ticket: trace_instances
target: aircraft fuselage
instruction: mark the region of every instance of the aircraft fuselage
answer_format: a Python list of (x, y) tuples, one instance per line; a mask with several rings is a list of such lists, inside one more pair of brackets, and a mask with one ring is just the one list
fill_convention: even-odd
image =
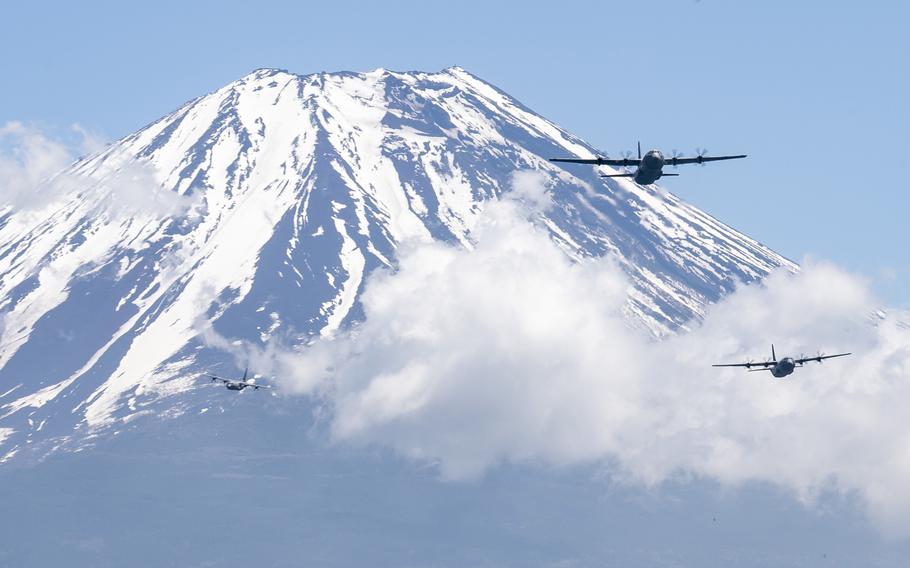
[(770, 368), (772, 375), (776, 378), (783, 378), (793, 373), (797, 365), (792, 357), (787, 357), (782, 359), (775, 365)]
[(665, 162), (664, 158), (661, 152), (657, 150), (649, 150), (641, 159), (638, 167), (633, 178), (635, 182), (641, 185), (645, 185), (652, 184), (662, 176), (662, 168)]

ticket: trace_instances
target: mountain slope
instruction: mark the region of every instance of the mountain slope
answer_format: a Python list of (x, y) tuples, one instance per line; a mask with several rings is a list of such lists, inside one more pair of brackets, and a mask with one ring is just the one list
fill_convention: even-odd
[(191, 405), (196, 372), (226, 359), (200, 339), (199, 332), (210, 324), (224, 336), (262, 343), (275, 339), (295, 344), (314, 334), (328, 335), (361, 316), (357, 301), (366, 276), (377, 267), (394, 265), (396, 246), (410, 239), (437, 239), (470, 246), (468, 235), (484, 202), (509, 190), (514, 171), (542, 171), (551, 183), (555, 206), (538, 220), (567, 253), (576, 258), (611, 255), (628, 274), (633, 285), (627, 310), (630, 319), (659, 337), (678, 329), (740, 281), (753, 281), (790, 262), (674, 196), (624, 180), (604, 180), (590, 167), (565, 169), (547, 161), (551, 156), (596, 153), (593, 148), (457, 66), (438, 73), (326, 73), (301, 76), (278, 70), (259, 70), (178, 110), (77, 164), (44, 186), (41, 207), (0, 210), (0, 313), (4, 314), (0, 352), (0, 459), (43, 455), (59, 447), (72, 447), (144, 414), (178, 415)]

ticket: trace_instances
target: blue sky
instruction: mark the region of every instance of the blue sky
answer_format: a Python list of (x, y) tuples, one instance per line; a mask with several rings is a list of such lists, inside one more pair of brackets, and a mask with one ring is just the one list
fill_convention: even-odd
[(682, 169), (664, 185), (691, 202), (797, 261), (808, 255), (832, 260), (871, 279), (889, 304), (910, 305), (910, 252), (907, 245), (907, 171), (910, 80), (905, 59), (910, 47), (904, 28), (910, 14), (906, 2), (738, 2), (665, 0), (646, 4), (627, 2), (487, 2), (431, 3), (414, 1), (309, 3), (285, 2), (155, 2), (137, 6), (114, 2), (6, 4), (2, 13), (7, 24), (0, 38), (0, 72), (5, 79), (0, 96), (0, 123), (17, 119), (61, 131), (74, 122), (109, 139), (126, 135), (194, 97), (214, 89), (258, 67), (280, 67), (299, 73), (377, 68), (436, 70), (456, 63), (495, 84), (535, 110), (609, 153), (632, 149), (638, 139), (646, 146), (690, 152), (697, 146), (716, 152), (749, 153), (748, 161)]

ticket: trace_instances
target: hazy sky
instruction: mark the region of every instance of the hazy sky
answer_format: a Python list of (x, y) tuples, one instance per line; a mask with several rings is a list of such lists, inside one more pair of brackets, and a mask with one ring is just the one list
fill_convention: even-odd
[(905, 222), (910, 203), (907, 190), (908, 120), (907, 25), (910, 9), (905, 2), (738, 2), (665, 0), (654, 2), (483, 2), (433, 3), (413, 1), (361, 2), (158, 2), (133, 5), (117, 2), (31, 2), (4, 5), (0, 68), (5, 86), (0, 93), (0, 124), (17, 119), (62, 132), (73, 122), (110, 139), (128, 134), (191, 99), (226, 84), (257, 67), (280, 67), (299, 73), (377, 68), (436, 70), (457, 63), (607, 152), (616, 153), (636, 145), (691, 152), (695, 147), (750, 155), (748, 161), (680, 169), (681, 177), (665, 181), (668, 188), (796, 261), (808, 256), (830, 259), (873, 280), (889, 304), (910, 305), (910, 253)]

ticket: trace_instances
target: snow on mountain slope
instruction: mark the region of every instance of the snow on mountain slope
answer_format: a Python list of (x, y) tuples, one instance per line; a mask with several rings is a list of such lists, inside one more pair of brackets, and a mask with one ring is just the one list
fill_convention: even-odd
[(294, 343), (316, 334), (328, 335), (360, 316), (357, 300), (366, 276), (377, 267), (393, 265), (397, 245), (410, 239), (437, 239), (470, 245), (468, 235), (484, 202), (509, 190), (514, 171), (537, 170), (549, 177), (556, 206), (538, 220), (573, 258), (611, 254), (629, 275), (634, 287), (628, 305), (629, 318), (659, 337), (680, 328), (740, 281), (755, 281), (775, 268), (794, 264), (659, 188), (599, 178), (592, 167), (560, 167), (547, 161), (550, 156), (594, 154), (596, 150), (461, 68), (453, 67), (438, 73), (409, 72), (325, 73), (302, 76), (278, 70), (259, 70), (181, 108), (92, 157), (80, 161), (46, 185), (47, 201), (28, 210), (0, 209), (0, 433), (0, 461), (20, 455), (39, 457), (145, 414), (178, 415), (188, 407), (197, 372), (226, 358), (200, 341), (199, 331), (207, 321), (225, 336), (263, 343), (273, 339)]

